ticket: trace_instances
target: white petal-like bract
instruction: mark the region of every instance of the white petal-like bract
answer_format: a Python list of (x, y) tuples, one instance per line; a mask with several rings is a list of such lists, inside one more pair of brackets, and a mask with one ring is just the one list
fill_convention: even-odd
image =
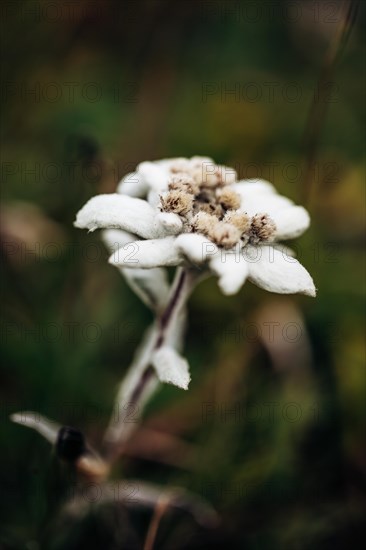
[[(130, 287), (148, 307), (154, 310), (160, 310), (165, 306), (167, 297), (169, 292), (169, 284), (166, 270), (162, 268), (143, 269), (139, 268), (132, 269), (119, 266), (119, 270)], [(110, 229), (102, 231), (102, 238), (110, 252), (114, 253), (120, 248), (136, 240), (132, 234), (121, 230)]]
[(293, 205), (293, 201), (284, 196), (273, 194), (268, 194), (264, 196), (252, 197), (245, 200), (242, 200), (241, 209), (245, 211), (249, 216), (253, 216), (258, 213), (265, 213), (274, 219), (276, 213), (281, 211), (287, 209)]
[(98, 228), (116, 228), (125, 230), (138, 235), (144, 238), (153, 238), (161, 236), (161, 230), (157, 225), (155, 221), (155, 211), (147, 202), (141, 199), (130, 197), (126, 195), (112, 194), (96, 195), (88, 201), (78, 213), (74, 226), (92, 231)]
[(190, 381), (189, 366), (187, 361), (183, 358), (172, 348), (164, 346), (152, 354), (152, 364), (156, 371), (160, 381), (174, 385), (186, 390), (187, 390)]
[(249, 279), (258, 286), (268, 291), (283, 294), (301, 293), (313, 297), (316, 295), (316, 291), (313, 280), (305, 268), (294, 258), (286, 257), (278, 250), (272, 246), (266, 246), (254, 247), (248, 246), (243, 251), (249, 264)]
[(152, 189), (159, 191), (165, 190), (167, 188), (170, 174), (167, 166), (157, 162), (152, 162), (146, 161), (139, 164), (137, 168), (138, 173), (142, 178), (143, 181)]
[(212, 271), (217, 275), (219, 279), (218, 283), (221, 290), (225, 295), (231, 295), (236, 294), (244, 283), (248, 275), (249, 271), (248, 263), (244, 260), (239, 251), (233, 252), (222, 251), (222, 252), (211, 259), (209, 264)]
[(157, 222), (165, 229), (167, 235), (174, 235), (179, 234), (182, 230), (183, 224), (180, 216), (174, 213), (169, 213), (161, 212), (156, 215)]
[(123, 230), (117, 229), (107, 229), (102, 232), (102, 239), (108, 249), (111, 253), (126, 245), (131, 242), (136, 240), (136, 236), (133, 234)]
[(250, 199), (254, 197), (261, 196), (269, 194), (277, 194), (276, 190), (273, 185), (269, 182), (265, 180), (261, 179), (248, 179), (244, 180), (241, 180), (236, 183), (232, 184), (233, 189), (238, 193), (239, 193), (244, 200)]
[(290, 207), (282, 209), (272, 214), (272, 217), (276, 225), (276, 239), (292, 239), (301, 235), (310, 225), (310, 217), (306, 209), (301, 206), (290, 206)]
[(128, 195), (132, 197), (142, 198), (145, 197), (148, 190), (148, 187), (141, 175), (137, 172), (132, 172), (123, 177), (117, 187), (117, 192), (120, 194)]
[(194, 264), (201, 264), (219, 253), (218, 247), (206, 237), (197, 233), (181, 234), (176, 238), (175, 246), (188, 260)]
[(139, 268), (146, 269), (163, 266), (172, 266), (179, 265), (182, 261), (181, 256), (174, 245), (175, 237), (164, 237), (166, 238), (145, 240), (132, 242), (114, 252), (109, 260), (110, 264), (123, 266), (129, 268)]

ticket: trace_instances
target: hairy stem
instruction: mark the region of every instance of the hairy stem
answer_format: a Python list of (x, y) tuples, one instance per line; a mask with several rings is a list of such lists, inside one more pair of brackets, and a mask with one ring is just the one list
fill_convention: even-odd
[(140, 417), (144, 406), (155, 391), (159, 384), (155, 371), (150, 363), (152, 353), (167, 343), (173, 347), (177, 347), (182, 337), (183, 324), (182, 319), (185, 304), (198, 279), (198, 274), (197, 270), (178, 268), (166, 307), (150, 328), (147, 333), (125, 378), (122, 382), (117, 396), (115, 409), (104, 438), (105, 454), (109, 461), (115, 460), (121, 452), (123, 444), (129, 437), (137, 426), (136, 414)]

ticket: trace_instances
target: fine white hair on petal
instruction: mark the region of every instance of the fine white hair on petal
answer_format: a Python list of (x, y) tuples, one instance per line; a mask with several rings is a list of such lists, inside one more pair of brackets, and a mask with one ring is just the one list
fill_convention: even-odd
[(242, 200), (241, 209), (243, 209), (248, 215), (253, 216), (258, 213), (265, 213), (272, 217), (277, 213), (282, 210), (289, 208), (293, 205), (293, 201), (283, 196), (275, 194), (269, 194), (262, 196), (252, 197)]
[(241, 180), (236, 183), (232, 184), (232, 188), (243, 197), (244, 200), (254, 197), (261, 195), (261, 196), (271, 194), (277, 194), (275, 187), (269, 182), (265, 180), (261, 179), (244, 179), (246, 180)]
[(180, 162), (188, 160), (184, 157), (171, 157), (173, 158), (160, 159), (152, 162), (168, 170), (175, 164), (179, 162)]
[(166, 238), (135, 241), (130, 243), (114, 252), (108, 261), (112, 264), (123, 266), (129, 268), (141, 268), (146, 269), (154, 267), (167, 266), (174, 266), (179, 265), (183, 262), (181, 256), (174, 245), (175, 237), (164, 237)]
[(38, 413), (33, 411), (24, 411), (12, 414), (10, 418), (12, 421), (21, 425), (31, 428), (35, 430), (52, 444), (55, 444), (58, 436), (59, 431), (61, 427), (60, 425), (42, 416)]
[(160, 203), (160, 194), (156, 191), (152, 189), (150, 190), (149, 191), (147, 197), (147, 201), (151, 206), (152, 207), (156, 209), (159, 207)]
[(286, 260), (291, 261), (291, 258), (295, 258), (296, 257), (296, 253), (294, 250), (287, 246), (281, 243), (277, 243), (275, 242), (270, 244), (270, 246), (279, 251), (283, 256)]
[(115, 251), (129, 243), (136, 240), (136, 236), (133, 234), (123, 230), (115, 229), (107, 229), (102, 231), (101, 236), (102, 234), (102, 239), (108, 249), (111, 253)]
[(139, 164), (137, 168), (137, 171), (143, 182), (152, 189), (156, 191), (161, 191), (167, 189), (170, 176), (169, 170), (167, 165), (161, 164), (154, 162), (145, 161)]
[(249, 278), (253, 283), (267, 291), (283, 294), (301, 293), (313, 297), (316, 295), (316, 291), (313, 280), (305, 268), (294, 258), (287, 257), (273, 246), (268, 245), (264, 246), (248, 246), (243, 249), (243, 253), (249, 265)]
[(183, 389), (187, 390), (190, 381), (189, 366), (187, 361), (183, 358), (172, 348), (164, 346), (153, 353), (151, 362), (161, 382), (169, 383)]
[[(199, 155), (195, 155), (188, 160), (193, 161), (200, 163), (214, 163), (214, 160), (210, 157)], [(173, 160), (175, 160), (174, 158)]]
[[(152, 268), (148, 270), (139, 268), (131, 269), (118, 266), (121, 273), (130, 287), (148, 307), (159, 310), (165, 306), (166, 301), (169, 291), (169, 285), (166, 270), (159, 268)], [(111, 229), (102, 231), (102, 237), (110, 253), (114, 253), (120, 248), (135, 240), (135, 237), (130, 233), (120, 230), (115, 230)]]
[(74, 225), (79, 228), (86, 228), (92, 231), (98, 228), (119, 228), (136, 234), (144, 238), (152, 238), (160, 236), (161, 230), (156, 226), (155, 219), (155, 210), (144, 200), (140, 199), (118, 194), (102, 194), (94, 197), (89, 200), (78, 213)]
[(195, 264), (201, 264), (219, 253), (218, 247), (202, 234), (194, 233), (182, 234), (177, 237), (175, 242), (175, 246), (180, 253), (187, 257), (188, 260)]
[(310, 225), (310, 216), (306, 209), (301, 206), (291, 206), (291, 207), (282, 209), (272, 215), (272, 217), (276, 225), (276, 230), (275, 235), (276, 239), (292, 239), (301, 235)]
[(137, 172), (133, 172), (124, 176), (117, 186), (117, 193), (122, 194), (128, 195), (132, 197), (142, 198), (145, 197), (148, 191), (148, 186), (144, 181), (141, 175)]
[(156, 219), (158, 224), (159, 224), (163, 227), (167, 234), (175, 235), (181, 232), (183, 225), (181, 218), (177, 214), (173, 213), (168, 213), (162, 212), (157, 215)]
[(244, 283), (249, 273), (249, 267), (247, 262), (243, 258), (240, 249), (234, 252), (222, 250), (221, 253), (212, 258), (209, 263), (211, 269), (219, 278), (218, 284), (223, 294), (228, 295), (236, 294), (240, 289)]

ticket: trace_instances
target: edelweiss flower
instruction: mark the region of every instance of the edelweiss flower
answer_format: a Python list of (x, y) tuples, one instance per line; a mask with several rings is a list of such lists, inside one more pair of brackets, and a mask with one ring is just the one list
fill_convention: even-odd
[[(311, 276), (286, 247), (279, 244), (280, 240), (295, 238), (300, 235), (308, 228), (310, 221), (308, 213), (303, 207), (294, 205), (290, 199), (277, 194), (273, 186), (264, 180), (237, 180), (236, 172), (231, 168), (216, 165), (209, 157), (194, 157), (190, 159), (180, 158), (141, 163), (135, 172), (126, 176), (119, 185), (116, 194), (100, 195), (92, 198), (78, 213), (75, 226), (93, 231), (98, 228), (121, 230), (105, 233), (105, 239), (113, 251), (109, 262), (120, 267), (128, 278), (134, 269), (143, 278), (143, 270), (160, 268), (164, 266), (193, 265), (202, 269), (206, 268), (219, 277), (219, 285), (223, 293), (228, 295), (236, 293), (247, 279), (266, 290), (283, 294), (298, 293), (315, 296), (315, 288)], [(163, 272), (156, 270), (156, 276), (162, 285), (166, 285)], [(150, 285), (153, 278), (145, 277)], [(136, 236), (143, 238), (137, 241)]]

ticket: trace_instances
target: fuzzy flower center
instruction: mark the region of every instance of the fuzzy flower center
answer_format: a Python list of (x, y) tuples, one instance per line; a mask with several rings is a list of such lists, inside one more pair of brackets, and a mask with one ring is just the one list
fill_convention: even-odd
[(190, 160), (186, 159), (177, 160), (170, 168), (171, 176), (168, 186), (168, 191), (162, 194), (160, 198), (160, 208), (162, 212), (178, 214), (182, 219), (185, 232), (197, 232), (207, 237), (220, 247), (227, 249), (234, 247), (237, 243), (246, 244), (258, 244), (262, 242), (270, 242), (274, 239), (276, 226), (274, 222), (267, 213), (259, 213), (250, 217), (245, 211), (245, 204), (241, 206), (241, 197), (231, 185), (237, 181), (236, 171), (232, 168), (213, 164), (199, 157), (194, 157)]

